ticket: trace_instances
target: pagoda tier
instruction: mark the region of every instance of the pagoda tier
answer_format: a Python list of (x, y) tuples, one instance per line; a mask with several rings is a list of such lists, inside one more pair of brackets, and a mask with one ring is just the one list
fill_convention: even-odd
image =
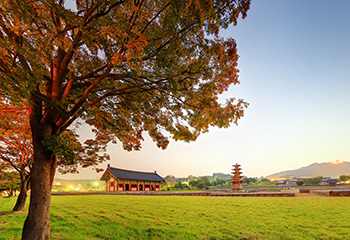
[(243, 176), (236, 174), (238, 175), (234, 175), (230, 177), (232, 178), (242, 178)]
[(243, 181), (241, 180), (242, 178), (243, 177), (238, 178), (240, 177), (232, 177), (232, 181)]
[(240, 175), (243, 173), (240, 171), (241, 169), (239, 164), (235, 164), (237, 165), (233, 165), (233, 168), (231, 173), (234, 175), (232, 177), (231, 175), (232, 181), (231, 180), (232, 185), (232, 191), (238, 191), (243, 190), (242, 184), (243, 182), (243, 180), (240, 180), (244, 177)]

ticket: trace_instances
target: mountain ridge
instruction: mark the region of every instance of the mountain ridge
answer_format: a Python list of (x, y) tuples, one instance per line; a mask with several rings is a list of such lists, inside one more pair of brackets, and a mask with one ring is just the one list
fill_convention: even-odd
[(309, 166), (298, 168), (300, 169), (288, 170), (279, 172), (266, 176), (266, 178), (271, 179), (278, 179), (283, 178), (287, 176), (296, 177), (315, 177), (319, 176), (328, 177), (338, 178), (341, 175), (350, 175), (350, 162), (346, 161), (342, 161), (336, 160), (338, 161), (332, 162), (315, 163), (308, 165)]

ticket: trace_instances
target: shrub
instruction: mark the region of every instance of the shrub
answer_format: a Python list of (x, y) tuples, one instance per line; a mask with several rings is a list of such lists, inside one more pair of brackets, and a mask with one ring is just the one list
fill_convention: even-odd
[(296, 181), (296, 183), (299, 187), (300, 186), (304, 184), (304, 181), (303, 180), (300, 180)]

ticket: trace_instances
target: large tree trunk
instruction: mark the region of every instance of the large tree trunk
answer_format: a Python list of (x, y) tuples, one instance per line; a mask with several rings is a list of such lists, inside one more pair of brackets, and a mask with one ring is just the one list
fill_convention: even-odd
[[(31, 98), (29, 102), (29, 116), (32, 136), (34, 155), (31, 172), (31, 191), (28, 215), (25, 221), (22, 234), (22, 240), (40, 240), (49, 239), (51, 231), (50, 226), (50, 211), (51, 193), (52, 185), (57, 164), (57, 160), (55, 155), (53, 152), (46, 149), (43, 142), (48, 136), (55, 136), (58, 130), (56, 124), (60, 113), (52, 107), (43, 106), (41, 96), (38, 96), (39, 88), (36, 88), (37, 93), (32, 92)], [(59, 67), (63, 57), (64, 50), (59, 50), (54, 62), (52, 72), (52, 79), (48, 84), (47, 92), (46, 96), (54, 102), (59, 100), (60, 93), (60, 88), (64, 74), (68, 72), (66, 66), (62, 69)]]
[(26, 201), (28, 188), (30, 180), (30, 176), (29, 175), (25, 175), (25, 171), (21, 171), (20, 174), (21, 182), (21, 186), (20, 193), (17, 199), (16, 205), (14, 206), (13, 211), (19, 211), (23, 209), (25, 205)]
[(46, 125), (45, 124), (41, 125), (40, 124), (36, 126), (31, 124), (33, 136), (34, 156), (31, 172), (31, 192), (29, 210), (28, 215), (25, 221), (21, 239), (30, 240), (49, 239), (51, 231), (50, 228), (50, 211), (51, 191), (52, 183), (56, 166), (56, 160), (52, 152), (45, 149), (42, 142), (45, 136), (50, 135), (53, 129)]

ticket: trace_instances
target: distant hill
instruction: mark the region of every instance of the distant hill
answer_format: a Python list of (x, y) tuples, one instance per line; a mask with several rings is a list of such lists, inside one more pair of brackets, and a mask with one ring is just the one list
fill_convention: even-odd
[(331, 177), (337, 178), (341, 175), (350, 175), (350, 162), (346, 162), (336, 161), (335, 162), (319, 163), (315, 163), (308, 166), (293, 170), (289, 170), (276, 173), (275, 173), (265, 177), (271, 179), (277, 179), (282, 178), (286, 176), (299, 177), (318, 177), (316, 176)]

